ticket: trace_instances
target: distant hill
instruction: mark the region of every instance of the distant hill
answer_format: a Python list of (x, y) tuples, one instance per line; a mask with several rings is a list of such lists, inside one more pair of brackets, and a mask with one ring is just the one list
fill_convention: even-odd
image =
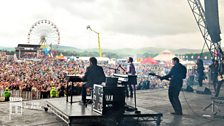
[(76, 50), (80, 51), (80, 49), (73, 47), (60, 45), (53, 45), (52, 48), (60, 51), (70, 51), (68, 52), (78, 51)]
[[(119, 55), (120, 57), (124, 57), (131, 56), (140, 55), (144, 56), (145, 55), (149, 55), (154, 56), (167, 49), (163, 48), (147, 47), (143, 48), (136, 49), (130, 48), (114, 49), (102, 49), (103, 53), (113, 53)], [(64, 46), (60, 46), (59, 45), (58, 50), (65, 51), (80, 53), (91, 52), (98, 53), (98, 49), (97, 48), (85, 49), (81, 49), (73, 47)], [(171, 51), (175, 54), (188, 54), (197, 53), (201, 53), (201, 49), (188, 49), (184, 48), (182, 49), (168, 49)], [(204, 51), (205, 52), (207, 52), (206, 48)]]
[(6, 47), (0, 46), (0, 50), (1, 50), (14, 51), (15, 49), (16, 48), (10, 47)]
[[(105, 53), (113, 53), (122, 56), (133, 56), (138, 54), (139, 55), (147, 54), (151, 54), (155, 55), (158, 54), (164, 50), (167, 50), (164, 48), (146, 47), (144, 48), (135, 49), (131, 48), (115, 49), (103, 49), (102, 51)], [(82, 53), (85, 52), (97, 52), (98, 54), (98, 50), (97, 48), (85, 49), (81, 49), (74, 47), (59, 45), (53, 45), (53, 48), (59, 51), (68, 52)], [(201, 53), (201, 50), (199, 49), (187, 49), (183, 48), (185, 49), (171, 49), (169, 50), (176, 54), (184, 54), (197, 53)], [(0, 50), (14, 51), (15, 49), (16, 48), (10, 47), (0, 47)], [(208, 50), (204, 50), (204, 52), (206, 51)]]
[[(200, 49), (178, 49), (174, 50), (175, 54), (184, 54), (197, 53), (201, 53), (202, 50)], [(208, 50), (206, 49), (204, 50), (202, 51), (204, 52), (208, 52)]]

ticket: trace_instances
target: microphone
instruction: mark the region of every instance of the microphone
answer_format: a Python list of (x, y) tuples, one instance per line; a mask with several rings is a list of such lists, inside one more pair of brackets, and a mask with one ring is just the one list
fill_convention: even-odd
[(153, 72), (151, 72), (149, 73), (147, 74), (153, 76), (157, 75)]
[(120, 65), (119, 63), (116, 69), (119, 69), (121, 67), (121, 63)]
[(126, 72), (126, 71), (121, 65), (120, 63), (117, 68), (117, 69), (120, 68), (124, 71)]

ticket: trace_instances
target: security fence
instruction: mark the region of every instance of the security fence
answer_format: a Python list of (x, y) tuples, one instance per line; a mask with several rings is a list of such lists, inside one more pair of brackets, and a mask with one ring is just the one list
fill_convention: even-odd
[[(9, 92), (11, 92), (11, 97), (22, 97), (23, 100), (34, 100), (42, 98), (41, 97), (41, 92), (39, 91), (27, 91), (17, 90), (13, 90)], [(4, 97), (4, 90), (0, 90), (0, 97)]]

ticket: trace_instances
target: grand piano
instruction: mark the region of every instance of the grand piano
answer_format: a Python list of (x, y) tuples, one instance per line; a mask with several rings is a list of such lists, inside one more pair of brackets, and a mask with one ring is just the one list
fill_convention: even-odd
[(66, 78), (68, 82), (83, 82), (82, 78), (80, 76), (82, 75), (67, 75)]
[[(72, 99), (74, 98), (72, 98), (73, 96), (73, 92), (72, 91), (74, 90), (73, 87), (74, 89), (73, 82), (83, 82), (83, 78), (82, 80), (81, 75), (68, 75), (66, 76), (67, 84), (67, 89), (66, 90), (68, 95), (69, 90), (68, 91), (69, 84), (68, 86), (69, 82), (72, 82), (72, 87), (71, 85), (72, 88), (70, 93), (71, 95), (71, 100), (70, 101), (71, 104), (74, 103)], [(67, 94), (66, 96), (66, 102), (69, 102), (68, 100), (68, 96)]]

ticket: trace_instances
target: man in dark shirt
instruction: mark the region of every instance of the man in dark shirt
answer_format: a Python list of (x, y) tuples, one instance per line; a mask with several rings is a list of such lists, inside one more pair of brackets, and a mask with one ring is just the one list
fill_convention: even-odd
[(205, 77), (204, 72), (203, 60), (202, 59), (198, 59), (196, 65), (197, 63), (197, 67), (198, 81), (200, 87), (201, 87), (203, 83), (202, 83), (204, 79), (204, 75)]
[(64, 97), (64, 94), (65, 88), (63, 83), (60, 84), (59, 93), (59, 97)]
[(210, 69), (211, 81), (212, 81), (215, 92), (216, 92), (218, 80), (218, 78), (219, 66), (217, 65), (219, 65), (217, 60), (213, 60), (213, 65), (212, 63), (209, 67)]
[(90, 64), (87, 68), (83, 78), (83, 81), (86, 82), (82, 87), (82, 100), (83, 104), (86, 104), (86, 88), (89, 87), (93, 88), (93, 85), (96, 84), (102, 84), (100, 83), (105, 82), (105, 78), (106, 78), (102, 67), (97, 65), (97, 59), (95, 57), (91, 57), (89, 60)]
[(218, 84), (216, 88), (215, 97), (218, 97), (219, 95), (219, 93), (223, 83), (224, 83), (224, 56), (220, 64), (218, 69), (219, 69), (220, 80), (218, 80), (218, 83), (216, 84)]
[(179, 59), (176, 57), (175, 56), (172, 60), (172, 62), (174, 66), (172, 67), (170, 72), (166, 75), (160, 78), (161, 80), (165, 79), (169, 80), (170, 78), (170, 84), (168, 92), (169, 96), (169, 99), (175, 112), (170, 114), (178, 115), (182, 115), (183, 113), (182, 114), (182, 109), (181, 104), (179, 98), (179, 94), (181, 90), (183, 83), (183, 78), (187, 77), (186, 76), (186, 72), (184, 72), (186, 69), (185, 65), (184, 67), (180, 62), (179, 64)]

